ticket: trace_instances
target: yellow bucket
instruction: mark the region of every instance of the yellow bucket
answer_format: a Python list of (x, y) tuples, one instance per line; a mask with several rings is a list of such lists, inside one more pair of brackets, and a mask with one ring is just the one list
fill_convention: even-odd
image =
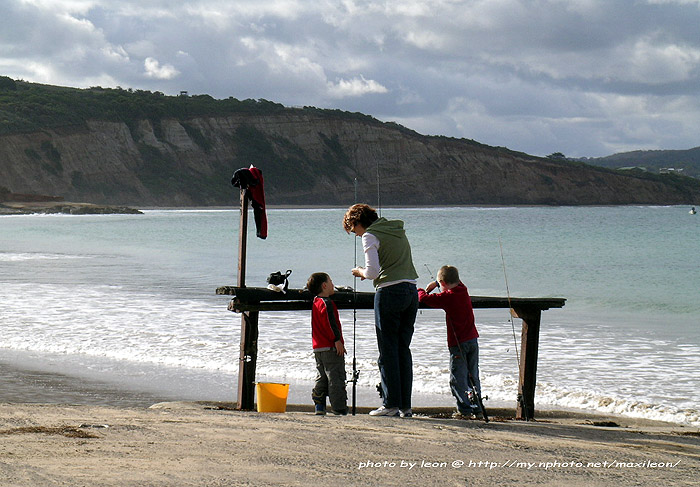
[(289, 387), (289, 384), (273, 383), (260, 383), (256, 383), (257, 407), (257, 412), (271, 412), (284, 413), (286, 410), (286, 405)]

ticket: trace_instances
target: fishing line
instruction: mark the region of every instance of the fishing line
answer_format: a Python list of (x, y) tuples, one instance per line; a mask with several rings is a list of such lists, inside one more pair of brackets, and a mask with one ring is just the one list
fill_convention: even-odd
[(503, 253), (502, 244), (500, 236), (499, 237), (499, 245), (505, 282), (507, 294), (509, 309), (509, 320), (511, 324), (514, 343), (514, 349), (518, 366), (519, 369), (520, 365), (520, 361), (519, 356), (516, 336), (515, 332), (514, 323), (512, 319), (512, 310), (511, 299), (504, 257)]
[(428, 263), (424, 263), (424, 265), (426, 268), (426, 269), (428, 272), (432, 282), (433, 281), (435, 280), (435, 279), (430, 269), (427, 264)]
[[(513, 318), (513, 311), (506, 270), (501, 240), (499, 235), (499, 244), (504, 275), (506, 286), (509, 309), (509, 320), (511, 323), (516, 357), (519, 374), (521, 365), (519, 357), (516, 337), (514, 325), (512, 318)], [(524, 415), (527, 420), (531, 417), (528, 411), (529, 406), (525, 403), (523, 393), (519, 391), (517, 395), (517, 402), (522, 409)]]
[[(437, 282), (432, 273), (427, 263), (424, 263), (424, 265), (429, 274), (431, 281), (435, 281)], [(419, 309), (420, 314), (422, 315), (422, 309)], [(439, 282), (438, 284), (438, 290), (439, 288)]]
[[(353, 276), (353, 348), (352, 371), (352, 415), (356, 416), (356, 388), (359, 375), (359, 371), (357, 370), (356, 351), (357, 347), (356, 336), (357, 312), (357, 276)], [(357, 268), (357, 237), (353, 236), (354, 244), (354, 268)], [(354, 201), (357, 202), (357, 177), (354, 180)]]
[(379, 160), (377, 160), (376, 168), (377, 186), (377, 204), (379, 215), (380, 218), (381, 216), (381, 200), (380, 181)]

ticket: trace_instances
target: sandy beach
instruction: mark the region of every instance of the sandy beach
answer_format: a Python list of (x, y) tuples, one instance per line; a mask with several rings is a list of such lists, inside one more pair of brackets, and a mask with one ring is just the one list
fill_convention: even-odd
[(0, 404), (0, 476), (3, 486), (304, 486), (339, 486), (439, 485), (452, 486), (505, 485), (582, 486), (696, 485), (700, 470), (700, 431), (696, 428), (649, 421), (544, 411), (536, 421), (524, 422), (507, 419), (509, 411), (494, 411), (495, 418), (488, 422), (438, 418), (449, 410), (421, 409), (413, 419), (369, 417), (363, 407), (355, 417), (315, 416), (305, 407), (289, 406), (286, 413), (235, 412), (230, 403), (170, 403), (160, 403), (147, 408), (21, 404)]

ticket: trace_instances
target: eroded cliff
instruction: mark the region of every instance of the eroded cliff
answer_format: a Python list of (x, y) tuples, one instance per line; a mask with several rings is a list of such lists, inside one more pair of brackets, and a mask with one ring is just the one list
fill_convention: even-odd
[(14, 192), (58, 195), (69, 201), (86, 201), (103, 204), (153, 206), (234, 205), (238, 203), (238, 191), (229, 184), (234, 170), (253, 164), (264, 171), (267, 204), (349, 204), (354, 201), (355, 177), (357, 181), (358, 200), (376, 203), (379, 192), (382, 205), (467, 204), (685, 204), (700, 202), (700, 184), (673, 178), (647, 179), (578, 164), (534, 157), (465, 140), (423, 136), (396, 125), (366, 119), (289, 109), (274, 115), (239, 114), (226, 116), (147, 120), (130, 123), (89, 120), (84, 124), (0, 137), (0, 185)]

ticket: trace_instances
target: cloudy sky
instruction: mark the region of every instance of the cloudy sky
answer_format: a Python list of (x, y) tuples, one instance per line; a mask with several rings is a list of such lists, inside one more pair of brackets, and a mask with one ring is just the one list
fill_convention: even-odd
[(463, 137), (541, 156), (560, 151), (570, 157), (592, 157), (639, 149), (684, 149), (700, 146), (700, 0), (154, 0), (0, 0), (0, 74), (23, 80), (74, 87), (122, 87), (178, 94), (180, 90), (222, 98), (262, 98), (291, 106), (314, 106), (366, 113), (384, 121), (394, 121), (425, 134)]

